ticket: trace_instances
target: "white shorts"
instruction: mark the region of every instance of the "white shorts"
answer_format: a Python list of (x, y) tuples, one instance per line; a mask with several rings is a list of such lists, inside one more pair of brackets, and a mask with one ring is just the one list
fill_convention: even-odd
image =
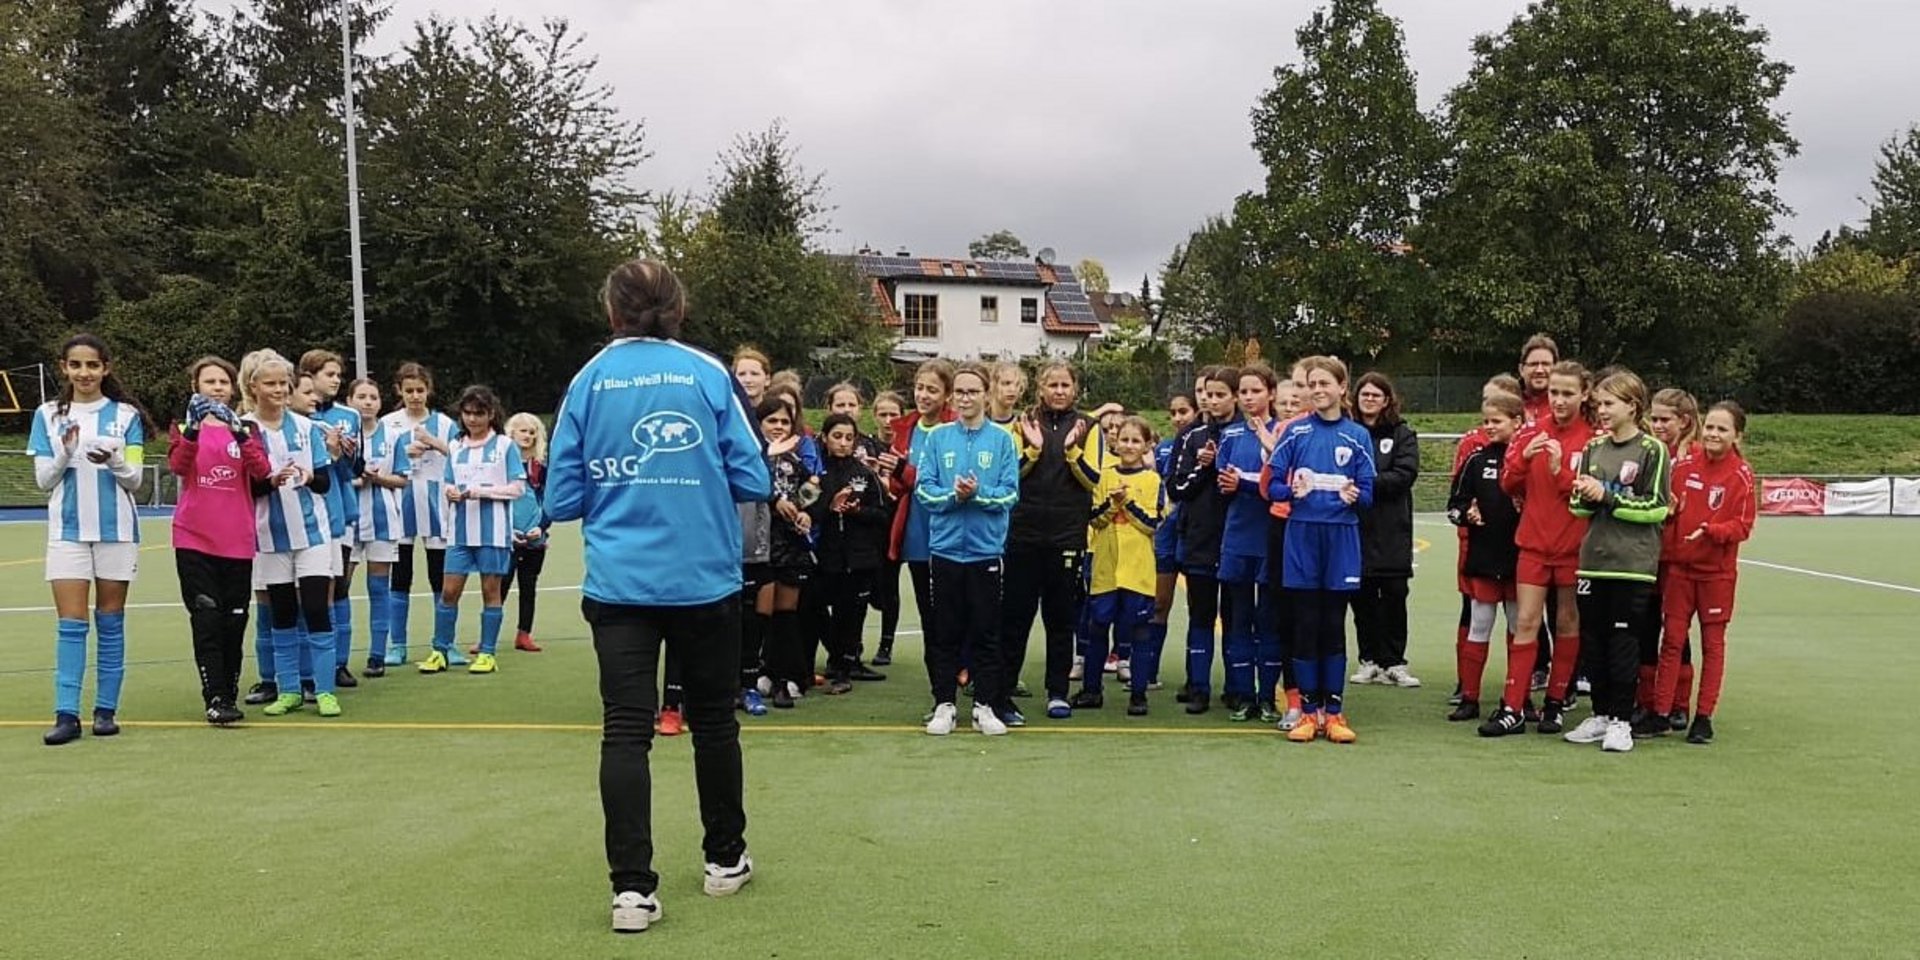
[(98, 543), (58, 541), (48, 544), (46, 558), (46, 580), (99, 580), (131, 582), (137, 575), (139, 543)]
[(353, 544), (351, 560), (356, 564), (369, 563), (392, 563), (397, 561), (399, 544), (391, 541), (363, 541)]
[(260, 553), (256, 555), (253, 567), (253, 586), (255, 590), (265, 590), (269, 585), (295, 583), (300, 579), (312, 577), (335, 577), (335, 567), (341, 563), (338, 545), (330, 544), (281, 553)]
[(329, 544), (328, 549), (331, 561), (331, 576), (337, 580), (344, 576), (349, 552), (351, 548), (349, 544), (335, 541)]

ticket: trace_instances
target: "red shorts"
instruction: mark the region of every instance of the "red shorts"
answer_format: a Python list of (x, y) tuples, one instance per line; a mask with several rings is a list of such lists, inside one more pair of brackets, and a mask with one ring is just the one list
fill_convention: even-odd
[(1516, 579), (1519, 584), (1547, 587), (1573, 587), (1577, 582), (1578, 556), (1555, 557), (1551, 558), (1539, 553), (1522, 549), (1519, 556)]
[(1702, 624), (1725, 624), (1731, 621), (1735, 605), (1736, 579), (1731, 577), (1711, 579), (1692, 579), (1676, 573), (1669, 576), (1665, 582), (1662, 598), (1665, 618), (1682, 623), (1691, 623), (1696, 614)]
[(1477, 602), (1495, 604), (1517, 600), (1517, 583), (1512, 580), (1501, 580), (1461, 576), (1462, 593)]

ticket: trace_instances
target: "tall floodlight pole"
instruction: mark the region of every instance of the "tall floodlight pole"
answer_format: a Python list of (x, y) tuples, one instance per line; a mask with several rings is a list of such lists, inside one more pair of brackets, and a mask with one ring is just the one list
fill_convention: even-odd
[(360, 217), (358, 192), (353, 54), (350, 18), (351, 14), (351, 0), (341, 0), (340, 19), (343, 49), (345, 141), (349, 217), (354, 349), (356, 375), (362, 377), (371, 376), (368, 358), (362, 263)]

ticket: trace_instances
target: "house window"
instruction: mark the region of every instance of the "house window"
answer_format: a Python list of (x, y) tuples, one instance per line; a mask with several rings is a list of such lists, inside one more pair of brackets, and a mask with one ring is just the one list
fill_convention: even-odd
[(980, 318), (983, 323), (998, 323), (997, 296), (980, 296)]
[(955, 275), (953, 263), (942, 263), (942, 273), (944, 276), (951, 277)]
[(1034, 324), (1039, 322), (1038, 298), (1021, 298), (1021, 322), (1025, 324)]
[(905, 294), (902, 314), (904, 321), (904, 337), (937, 339), (939, 335), (938, 302), (938, 295), (916, 294)]

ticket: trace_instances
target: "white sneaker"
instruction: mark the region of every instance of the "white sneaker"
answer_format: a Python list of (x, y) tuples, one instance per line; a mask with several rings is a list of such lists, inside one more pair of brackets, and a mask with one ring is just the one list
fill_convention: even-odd
[(1300, 708), (1290, 707), (1284, 712), (1282, 719), (1277, 723), (1277, 729), (1283, 732), (1290, 731), (1298, 725), (1303, 717), (1303, 712)]
[(1350, 678), (1350, 682), (1357, 685), (1373, 683), (1383, 675), (1383, 671), (1373, 662), (1361, 660), (1357, 670)]
[(1583, 677), (1577, 679), (1575, 686), (1576, 691), (1581, 695), (1591, 695), (1591, 686), (1590, 681)]
[(792, 698), (797, 700), (803, 697), (803, 691), (797, 682), (789, 681), (786, 684), (788, 695)]
[[(1609, 718), (1597, 715), (1590, 715), (1577, 726), (1564, 734), (1564, 740), (1571, 743), (1588, 744), (1599, 742), (1609, 733)], [(1629, 727), (1629, 739), (1631, 734)]]
[(644, 895), (634, 891), (626, 891), (615, 896), (612, 903), (612, 931), (618, 933), (638, 933), (646, 931), (650, 923), (657, 922), (662, 916), (661, 906), (656, 896)]
[(1120, 660), (1117, 665), (1117, 678), (1123, 682), (1130, 682), (1132, 678), (1132, 672), (1129, 660)]
[(705, 894), (712, 897), (724, 897), (736, 893), (751, 880), (753, 871), (751, 857), (743, 852), (737, 864), (732, 867), (724, 867), (714, 863), (707, 863), (705, 867), (703, 889)]
[(953, 732), (957, 723), (957, 707), (952, 703), (941, 703), (935, 707), (932, 716), (926, 724), (925, 731), (928, 735), (939, 736), (946, 736)]
[(768, 697), (772, 695), (773, 689), (773, 683), (770, 677), (764, 675), (757, 678), (755, 684), (755, 688), (764, 697)]
[(972, 709), (972, 725), (974, 729), (987, 736), (999, 736), (1008, 734), (1008, 728), (991, 707), (984, 705), (975, 705)]
[(1084, 679), (1085, 662), (1083, 656), (1079, 655), (1075, 655), (1070, 669), (1069, 680), (1074, 681), (1080, 681)]
[(1403, 665), (1397, 665), (1385, 669), (1381, 674), (1380, 682), (1398, 686), (1402, 688), (1417, 688), (1421, 686), (1421, 681), (1408, 673), (1407, 668)]
[(1603, 751), (1612, 752), (1630, 752), (1634, 746), (1634, 742), (1631, 724), (1626, 720), (1615, 719), (1608, 722), (1602, 744)]

